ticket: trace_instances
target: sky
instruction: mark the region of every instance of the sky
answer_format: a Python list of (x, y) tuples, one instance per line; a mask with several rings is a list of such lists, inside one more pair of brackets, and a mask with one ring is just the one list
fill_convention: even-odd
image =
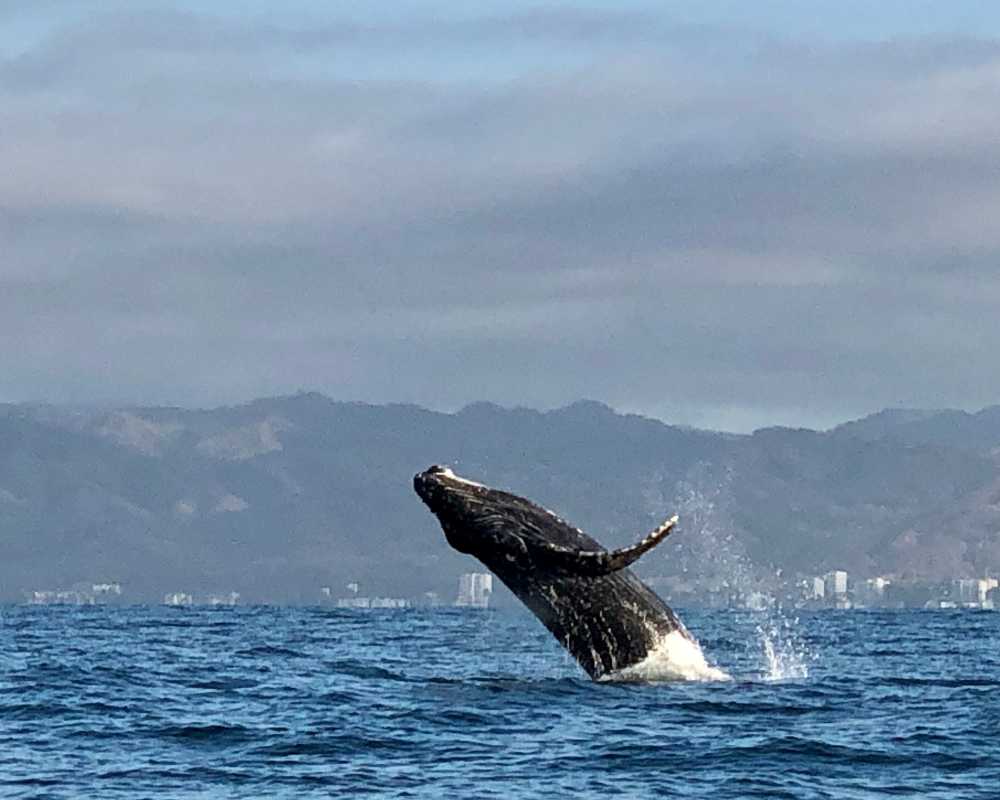
[(586, 398), (679, 424), (739, 431), (776, 424), (822, 428), (887, 407), (975, 408), (1000, 403), (1000, 6), (974, 2), (631, 2), (580, 4), (505, 2), (284, 3), (18, 2), (0, 2), (0, 402), (211, 406), (312, 389), (341, 400), (414, 403), (449, 411), (478, 400), (548, 409)]

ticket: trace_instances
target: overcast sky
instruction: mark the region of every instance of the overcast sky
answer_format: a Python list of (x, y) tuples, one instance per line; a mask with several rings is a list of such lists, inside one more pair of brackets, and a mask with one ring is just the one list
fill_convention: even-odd
[(887, 406), (976, 408), (1000, 402), (1000, 13), (993, 3), (885, 2), (648, 2), (579, 4), (400, 2), (375, 4), (286, 3), (0, 2), (0, 401), (213, 405), (305, 389), (348, 400), (414, 402), (448, 411), (475, 400), (548, 408), (586, 397), (673, 422), (741, 431), (772, 423), (822, 427)]

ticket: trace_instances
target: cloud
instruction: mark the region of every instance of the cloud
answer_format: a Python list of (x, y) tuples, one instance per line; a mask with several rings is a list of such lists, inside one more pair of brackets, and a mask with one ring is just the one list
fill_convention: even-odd
[[(65, 25), (0, 66), (0, 238), (0, 337), (13, 344), (0, 384), (0, 398), (63, 401), (216, 403), (304, 387), (351, 399), (408, 400), (450, 409), (476, 399), (549, 406), (586, 396), (679, 421), (742, 427), (769, 422), (820, 424), (889, 404), (982, 406), (1000, 397), (990, 360), (996, 346), (998, 164), (1000, 44), (989, 40), (944, 39), (825, 45), (721, 29), (680, 27), (644, 14), (563, 11), (486, 18), (277, 24), (187, 13), (115, 14)], [(487, 64), (464, 79), (459, 66), (478, 56)], [(524, 47), (552, 50), (545, 64)]]

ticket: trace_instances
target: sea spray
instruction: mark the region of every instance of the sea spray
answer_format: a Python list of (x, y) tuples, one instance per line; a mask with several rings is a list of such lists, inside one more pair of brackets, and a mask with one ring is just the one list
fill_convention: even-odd
[(652, 552), (643, 562), (643, 572), (660, 572), (655, 582), (664, 583), (699, 594), (707, 592), (724, 597), (747, 591), (755, 584), (753, 565), (744, 543), (745, 537), (732, 516), (731, 472), (728, 468), (701, 463), (691, 469), (683, 480), (672, 483), (662, 474), (653, 475), (643, 489), (643, 500), (650, 519), (661, 517), (669, 510), (678, 514), (679, 524), (669, 548)]
[(760, 620), (755, 628), (760, 644), (763, 658), (762, 673), (764, 680), (773, 681), (804, 679), (809, 676), (809, 663), (813, 658), (799, 632), (799, 622), (797, 618), (790, 619), (775, 611), (764, 612), (765, 618)]
[[(672, 503), (667, 500), (666, 481), (657, 475), (646, 488), (644, 494), (651, 513), (661, 513), (665, 504), (676, 509), (680, 517), (680, 535), (675, 551), (670, 554), (683, 573), (692, 573), (693, 582), (715, 593), (728, 595), (730, 604), (737, 604), (750, 612), (750, 627), (746, 630), (748, 659), (743, 666), (769, 682), (808, 678), (810, 661), (814, 660), (799, 632), (798, 619), (788, 618), (775, 601), (770, 570), (762, 570), (751, 558), (732, 514), (731, 471), (728, 467), (698, 464), (674, 487)], [(659, 553), (658, 558), (667, 558), (667, 553)]]

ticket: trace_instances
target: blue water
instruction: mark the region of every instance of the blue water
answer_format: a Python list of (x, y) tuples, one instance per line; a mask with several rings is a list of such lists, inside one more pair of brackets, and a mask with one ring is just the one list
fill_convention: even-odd
[(216, 609), (3, 607), (0, 611), (0, 798), (15, 798), (647, 797), (778, 798), (1000, 798), (1000, 612), (826, 612), (797, 618), (720, 611), (682, 614), (712, 660), (733, 675), (732, 682), (647, 685), (592, 685), (535, 620), (525, 614), (450, 610), (365, 612), (267, 608)]

